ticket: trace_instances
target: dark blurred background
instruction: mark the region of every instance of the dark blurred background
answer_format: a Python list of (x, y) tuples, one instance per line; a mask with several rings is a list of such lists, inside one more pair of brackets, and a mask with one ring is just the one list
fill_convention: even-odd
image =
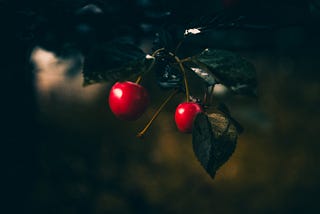
[[(5, 1), (0, 1), (1, 19), (1, 75), (2, 97), (1, 108), (2, 194), (4, 199), (1, 213), (229, 213), (319, 213), (320, 174), (319, 165), (319, 117), (320, 91), (319, 76), (320, 1), (286, 0), (282, 1), (244, 0), (235, 7), (226, 7), (220, 0), (156, 1), (141, 0), (131, 1), (102, 0), (90, 1), (61, 0), (39, 1)], [(179, 96), (166, 108), (153, 125), (143, 140), (134, 137), (146, 123), (168, 92), (160, 90), (155, 84), (152, 75), (142, 82), (151, 94), (151, 106), (142, 118), (135, 122), (120, 121), (113, 116), (107, 106), (107, 98), (112, 82), (82, 87), (82, 62), (91, 46), (118, 37), (127, 37), (146, 51), (150, 52), (155, 33), (162, 27), (170, 24), (179, 30), (187, 28), (189, 23), (203, 16), (210, 16), (222, 11), (247, 17), (246, 22), (256, 26), (277, 26), (268, 30), (246, 29), (218, 29), (202, 36), (191, 44), (203, 47), (216, 47), (231, 50), (245, 57), (255, 65), (258, 78), (258, 99), (224, 93), (224, 89), (217, 90), (216, 95), (227, 104), (232, 114), (246, 129), (239, 138), (236, 150), (231, 159), (218, 171), (214, 181), (209, 177), (199, 163), (192, 151), (191, 136), (179, 133), (176, 129), (173, 120), (173, 113), (177, 104), (183, 100), (183, 95)]]

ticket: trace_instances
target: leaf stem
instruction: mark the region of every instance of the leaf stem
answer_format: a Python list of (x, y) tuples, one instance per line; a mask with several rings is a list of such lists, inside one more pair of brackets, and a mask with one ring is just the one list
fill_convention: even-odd
[(203, 101), (203, 105), (207, 107), (211, 106), (212, 105), (213, 95), (215, 84), (213, 85), (207, 86), (205, 89), (205, 91)]
[(212, 105), (213, 96), (215, 85), (216, 84), (212, 85), (210, 89), (208, 90), (210, 90), (209, 95), (209, 105)]
[(151, 125), (153, 122), (157, 117), (161, 111), (170, 100), (177, 94), (179, 90), (177, 89), (175, 89), (166, 99), (160, 106), (154, 114), (150, 121), (147, 124), (144, 129), (140, 131), (137, 135), (137, 137), (141, 138), (142, 137), (143, 137), (145, 133)]
[(178, 44), (175, 49), (175, 53), (176, 55), (183, 42), (183, 40), (181, 40)]

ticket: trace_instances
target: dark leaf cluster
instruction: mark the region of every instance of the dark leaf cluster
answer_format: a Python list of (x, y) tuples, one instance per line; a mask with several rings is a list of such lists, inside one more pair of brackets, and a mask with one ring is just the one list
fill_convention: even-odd
[[(106, 42), (93, 47), (86, 57), (83, 70), (85, 85), (105, 81), (125, 80), (133, 76), (143, 75), (147, 72), (153, 72), (156, 78), (157, 83), (161, 88), (166, 89), (178, 88), (187, 93), (185, 89), (184, 74), (185, 71), (199, 77), (201, 84), (193, 87), (200, 88), (204, 86), (212, 89), (218, 83), (223, 84), (236, 94), (249, 95), (256, 95), (257, 80), (254, 65), (239, 55), (233, 52), (225, 50), (210, 48), (205, 48), (193, 55), (189, 56), (185, 56), (185, 39), (191, 38), (186, 33), (190, 33), (195, 37), (202, 34), (201, 29), (189, 29), (185, 34), (181, 32), (179, 37), (179, 30), (173, 31), (162, 30), (156, 35), (154, 53), (146, 54), (129, 40), (118, 40)], [(194, 152), (201, 164), (213, 179), (217, 170), (228, 160), (235, 150), (238, 136), (243, 130), (240, 124), (230, 116), (230, 111), (223, 105), (221, 105), (212, 112), (207, 111), (198, 115), (194, 121), (193, 136), (193, 146)], [(201, 103), (205, 107), (206, 103), (202, 103), (201, 98), (190, 96), (194, 99)], [(198, 91), (191, 88), (189, 89), (192, 91)], [(185, 57), (180, 59), (181, 55)], [(172, 34), (174, 31), (177, 35)]]

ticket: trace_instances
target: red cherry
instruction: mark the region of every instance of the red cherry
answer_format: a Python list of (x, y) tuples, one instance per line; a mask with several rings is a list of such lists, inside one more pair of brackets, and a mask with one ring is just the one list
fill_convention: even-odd
[(202, 108), (201, 107), (198, 103), (192, 102), (185, 102), (180, 104), (179, 104), (177, 108), (176, 109), (175, 116), (175, 120), (177, 127), (180, 132), (189, 133), (193, 130), (192, 129), (193, 123), (195, 118), (198, 113), (202, 112)]
[(109, 96), (109, 104), (110, 108), (114, 115), (121, 119), (130, 121), (138, 119), (145, 111), (149, 102), (149, 97), (146, 89), (142, 86), (138, 84), (131, 82), (128, 81), (124, 82), (119, 82), (115, 83), (111, 89)]

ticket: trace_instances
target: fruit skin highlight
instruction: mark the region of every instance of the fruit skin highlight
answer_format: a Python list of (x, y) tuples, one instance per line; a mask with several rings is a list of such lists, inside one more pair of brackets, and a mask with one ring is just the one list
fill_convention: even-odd
[(177, 127), (180, 132), (187, 133), (191, 133), (193, 125), (194, 120), (197, 114), (203, 111), (201, 107), (198, 103), (192, 102), (185, 102), (180, 104), (179, 104), (175, 112), (175, 122)]
[(123, 82), (116, 82), (112, 87), (109, 94), (109, 106), (113, 114), (117, 117), (123, 120), (133, 121), (138, 119), (146, 110), (149, 103), (149, 96), (147, 90), (142, 86), (138, 84), (128, 81)]

